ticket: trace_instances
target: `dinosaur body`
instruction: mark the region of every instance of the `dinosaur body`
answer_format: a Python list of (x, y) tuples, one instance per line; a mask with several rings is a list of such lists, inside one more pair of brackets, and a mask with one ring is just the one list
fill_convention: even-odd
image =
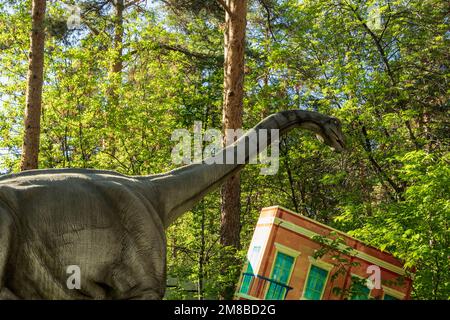
[[(244, 164), (210, 164), (201, 163), (189, 165), (163, 174), (147, 176), (126, 176), (114, 172), (86, 169), (62, 169), (36, 170), (0, 177), (0, 298), (9, 299), (162, 299), (166, 283), (166, 253), (165, 230), (175, 219), (190, 209), (208, 193), (221, 185), (227, 178), (240, 170)], [(320, 135), (328, 145), (338, 149), (343, 147), (339, 122), (335, 119), (313, 112), (295, 110), (277, 113), (264, 120), (253, 129), (280, 129), (281, 134), (297, 126), (313, 131)], [(67, 284), (67, 267), (73, 265), (80, 266), (81, 289), (68, 289)], [(235, 149), (239, 141), (227, 148)], [(252, 155), (246, 154), (247, 161)]]

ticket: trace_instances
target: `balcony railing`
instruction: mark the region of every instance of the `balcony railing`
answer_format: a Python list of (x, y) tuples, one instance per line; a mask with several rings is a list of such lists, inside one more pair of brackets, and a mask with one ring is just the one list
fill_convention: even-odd
[(251, 295), (257, 298), (271, 300), (284, 300), (289, 292), (293, 288), (285, 284), (275, 280), (265, 277), (261, 275), (256, 275), (252, 273), (244, 273), (242, 279), (240, 293), (247, 294), (251, 293)]

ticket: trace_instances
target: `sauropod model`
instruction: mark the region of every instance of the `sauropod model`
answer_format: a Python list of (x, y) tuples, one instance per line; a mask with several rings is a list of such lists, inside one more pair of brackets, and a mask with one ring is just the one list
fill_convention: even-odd
[[(166, 284), (166, 244), (165, 229), (177, 218), (190, 209), (208, 193), (219, 187), (229, 176), (238, 172), (245, 164), (208, 164), (204, 162), (193, 164), (162, 174), (145, 176), (127, 176), (115, 172), (87, 169), (60, 169), (34, 170), (0, 177), (0, 298), (5, 299), (161, 299), (164, 295)], [(299, 110), (291, 110), (270, 115), (252, 129), (257, 132), (262, 129), (279, 129), (281, 135), (296, 127), (314, 131), (324, 143), (339, 151), (344, 148), (340, 122), (336, 119), (319, 113)], [(74, 265), (80, 267), (81, 289), (69, 289), (67, 285), (67, 268)], [(226, 152), (236, 153), (238, 144), (249, 140), (248, 133), (237, 141), (221, 151), (222, 156)], [(250, 149), (246, 144), (245, 162), (252, 156)]]

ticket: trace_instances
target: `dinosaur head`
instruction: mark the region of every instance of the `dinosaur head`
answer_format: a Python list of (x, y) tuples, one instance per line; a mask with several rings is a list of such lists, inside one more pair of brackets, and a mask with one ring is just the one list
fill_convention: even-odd
[(342, 133), (340, 121), (337, 118), (325, 116), (324, 117), (317, 120), (319, 121), (303, 122), (301, 126), (315, 132), (318, 139), (320, 141), (331, 147), (334, 150), (339, 152), (343, 151), (345, 147), (344, 142), (344, 138)]
[(339, 152), (343, 151), (345, 147), (344, 142), (344, 138), (342, 133), (341, 124), (337, 118), (329, 117), (326, 121), (322, 122), (320, 127), (320, 131), (316, 133), (317, 138), (321, 141), (329, 146), (334, 150)]

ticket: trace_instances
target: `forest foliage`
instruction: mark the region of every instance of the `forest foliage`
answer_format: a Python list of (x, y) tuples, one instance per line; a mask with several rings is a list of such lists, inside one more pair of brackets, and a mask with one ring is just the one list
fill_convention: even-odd
[[(450, 54), (449, 3), (443, 0), (257, 0), (249, 2), (245, 65), (244, 128), (250, 128), (272, 112), (298, 108), (318, 111), (342, 119), (347, 151), (337, 155), (305, 132), (297, 132), (283, 139), (280, 146), (280, 169), (275, 176), (260, 176), (258, 165), (250, 165), (241, 173), (241, 252), (231, 252), (243, 259), (261, 207), (280, 205), (342, 230), (403, 260), (407, 269), (416, 273), (413, 294), (415, 299), (450, 299), (450, 176), (449, 135)], [(171, 160), (173, 130), (179, 128), (193, 129), (194, 121), (202, 121), (205, 128), (222, 128), (223, 76), (223, 10), (217, 2), (195, 0), (125, 1), (122, 42), (114, 42), (114, 14), (110, 1), (67, 1), (47, 2), (44, 84), (39, 168), (71, 167), (109, 169), (132, 175), (160, 173), (175, 168)], [(220, 197), (218, 191), (203, 200), (196, 208), (174, 223), (168, 231), (168, 274), (175, 287), (168, 291), (167, 298), (217, 297), (223, 284), (236, 282), (235, 271), (219, 272), (226, 249), (219, 246)], [(0, 172), (17, 172), (20, 165), (28, 58), (31, 1), (0, 0)], [(81, 7), (81, 25), (71, 29), (67, 27), (68, 3)], [(111, 67), (119, 58), (122, 65), (120, 72), (112, 72)], [(185, 291), (194, 282), (193, 292)]]

